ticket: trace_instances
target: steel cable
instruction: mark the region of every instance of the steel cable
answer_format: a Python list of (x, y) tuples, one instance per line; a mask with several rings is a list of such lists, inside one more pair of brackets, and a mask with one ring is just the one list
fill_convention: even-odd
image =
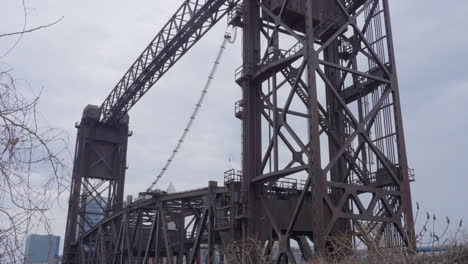
[(199, 112), (203, 102), (209, 89), (211, 85), (222, 57), (226, 48), (226, 43), (233, 43), (235, 39), (231, 41), (231, 37), (230, 33), (226, 32), (224, 36), (223, 41), (212, 68), (204, 87), (201, 92), (199, 98), (184, 130), (169, 158), (166, 162), (164, 166), (159, 173), (156, 178), (147, 190), (148, 192), (151, 191), (166, 172), (177, 154), (189, 132), (191, 127)]

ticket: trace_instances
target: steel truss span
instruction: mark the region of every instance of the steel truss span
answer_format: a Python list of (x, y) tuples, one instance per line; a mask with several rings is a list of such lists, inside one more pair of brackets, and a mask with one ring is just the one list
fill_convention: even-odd
[(216, 209), (212, 201), (225, 199), (228, 195), (228, 190), (223, 187), (218, 187), (214, 182), (207, 188), (172, 194), (155, 194), (141, 197), (119, 212), (105, 219), (101, 223), (82, 235), (80, 241), (83, 250), (80, 251), (80, 259), (85, 260), (85, 263), (158, 263), (155, 259), (163, 259), (168, 263), (179, 263), (183, 260), (187, 263), (198, 263), (201, 258), (200, 250), (206, 250), (212, 254), (220, 243), (220, 237), (215, 235), (215, 217)]
[(241, 0), (185, 0), (182, 5), (145, 49), (112, 91), (108, 96), (100, 107), (101, 113), (101, 122), (106, 123), (112, 123), (120, 120), (157, 81), (195, 44)]
[[(120, 118), (143, 94), (162, 74), (170, 68), (158, 63), (163, 54), (145, 59), (145, 70), (137, 70), (124, 89), (116, 88), (99, 110), (85, 110), (79, 131), (63, 263), (201, 263), (205, 255), (208, 263), (262, 263), (267, 260), (277, 263), (300, 263), (295, 254), (298, 250), (306, 261), (318, 257), (338, 257), (346, 249), (353, 247), (361, 249), (380, 247), (398, 250), (415, 250), (415, 239), (410, 187), (410, 174), (406, 153), (388, 0), (244, 0), (242, 4), (225, 1), (186, 1), (184, 5), (198, 3), (189, 10), (200, 10), (198, 15), (187, 9), (194, 21), (183, 20), (183, 29), (174, 31), (163, 49), (166, 57), (180, 58), (185, 52), (177, 53), (179, 40), (191, 38), (187, 34), (200, 34), (201, 28), (216, 13), (229, 11), (231, 23), (243, 29), (243, 65), (235, 72), (235, 81), (242, 89), (242, 98), (236, 105), (236, 117), (242, 121), (242, 170), (225, 172), (224, 187), (210, 181), (208, 188), (172, 194), (153, 192), (142, 194), (140, 198), (123, 206), (123, 186), (128, 120)], [(109, 197), (102, 221), (87, 228), (81, 223), (91, 215), (85, 204), (89, 197)], [(118, 131), (114, 141), (104, 140), (102, 134)], [(89, 182), (97, 179), (110, 184), (108, 189)], [(118, 126), (109, 126), (111, 120), (121, 120)], [(109, 173), (109, 168), (114, 168), (115, 173)]]

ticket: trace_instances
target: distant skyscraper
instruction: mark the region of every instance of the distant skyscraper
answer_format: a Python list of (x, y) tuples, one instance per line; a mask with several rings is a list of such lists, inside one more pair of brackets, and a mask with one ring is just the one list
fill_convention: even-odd
[(26, 263), (31, 264), (54, 263), (52, 259), (58, 259), (59, 254), (60, 238), (59, 236), (47, 235), (42, 235), (32, 234), (27, 237), (26, 244), (26, 250), (25, 254), (26, 258)]
[(102, 197), (100, 198), (92, 199), (94, 198), (89, 197), (87, 205), (85, 206), (86, 210), (86, 221), (83, 222), (84, 232), (86, 232), (101, 221), (104, 217), (105, 211), (104, 213), (104, 208), (106, 208), (106, 204), (107, 198)]

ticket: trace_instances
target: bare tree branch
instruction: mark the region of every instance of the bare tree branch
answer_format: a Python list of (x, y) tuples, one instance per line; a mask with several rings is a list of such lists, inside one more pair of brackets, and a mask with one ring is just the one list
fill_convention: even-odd
[(62, 156), (68, 152), (68, 138), (64, 132), (56, 128), (42, 127), (37, 117), (40, 94), (36, 95), (23, 94), (25, 82), (14, 78), (11, 74), (12, 70), (4, 70), (0, 69), (0, 263), (23, 263), (25, 256), (23, 255), (25, 238), (28, 233), (37, 231), (51, 233), (49, 209), (58, 201), (59, 195), (67, 189), (68, 183), (65, 179), (69, 169), (65, 164), (65, 160)]
[[(49, 210), (55, 203), (68, 186), (64, 176), (69, 170), (62, 157), (68, 146), (67, 138), (64, 132), (53, 128), (44, 128), (38, 124), (37, 110), (40, 94), (29, 98), (22, 92), (16, 79), (11, 75), (12, 69), (2, 70), (0, 67), (0, 263), (25, 263), (24, 244), (27, 234), (36, 231), (51, 233)], [(24, 0), (21, 0), (23, 11), (23, 26), (21, 31), (0, 34), (0, 38), (18, 36), (14, 43), (4, 54), (0, 55), (0, 64), (5, 64), (1, 60), (15, 48), (25, 34), (41, 30), (55, 25), (61, 21), (63, 17), (51, 23), (27, 29), (27, 9)]]
[(55, 21), (51, 23), (44, 25), (38, 26), (30, 29), (26, 29), (20, 30), (22, 31), (8, 33), (0, 34), (0, 38), (3, 37), (5, 37), (19, 35), (27, 33), (29, 33), (42, 29), (50, 27), (60, 22), (64, 18), (62, 15), (62, 17)]

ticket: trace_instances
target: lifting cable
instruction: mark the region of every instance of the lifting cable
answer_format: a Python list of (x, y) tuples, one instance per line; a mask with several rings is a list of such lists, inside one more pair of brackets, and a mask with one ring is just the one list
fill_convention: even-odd
[(231, 34), (227, 32), (225, 33), (223, 41), (211, 71), (206, 82), (193, 111), (183, 132), (169, 158), (154, 181), (147, 190), (148, 192), (151, 191), (166, 172), (177, 154), (189, 132), (191, 127), (199, 112), (203, 102), (209, 89), (211, 85), (222, 57), (226, 48), (226, 43), (234, 43), (236, 36), (236, 30), (234, 26), (234, 38), (231, 39)]

